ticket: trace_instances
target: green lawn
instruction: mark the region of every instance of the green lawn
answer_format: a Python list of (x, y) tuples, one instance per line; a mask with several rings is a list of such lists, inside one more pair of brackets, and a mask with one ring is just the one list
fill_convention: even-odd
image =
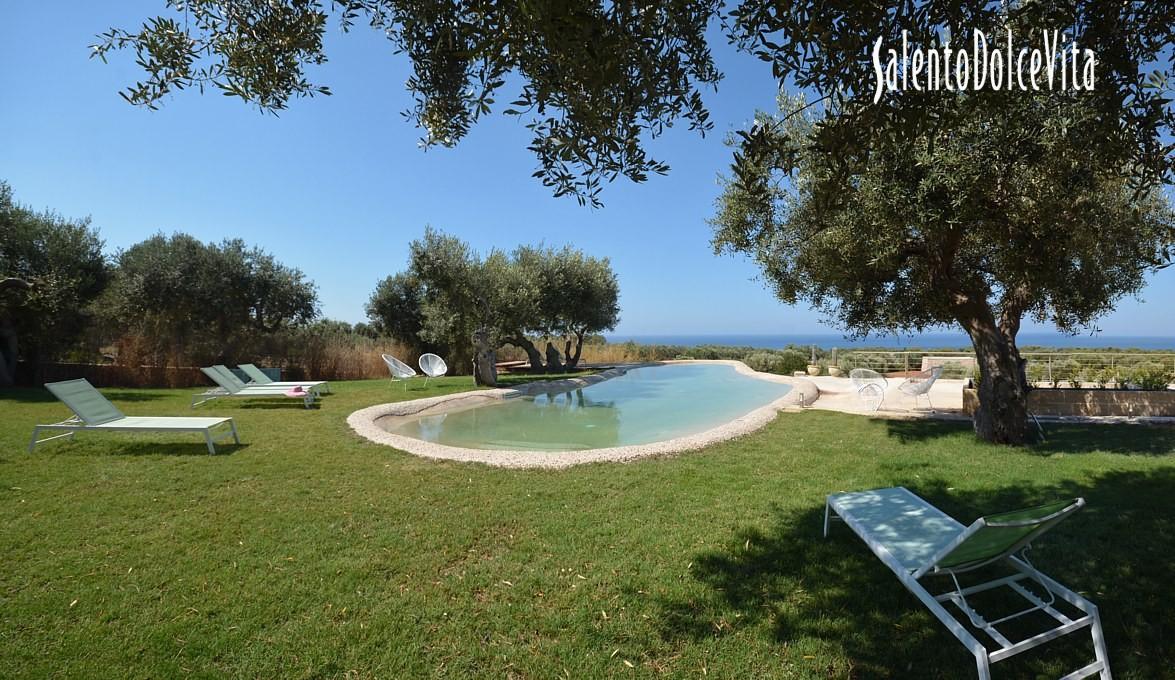
[[(198, 412), (236, 417), (245, 444), (209, 457), (198, 437), (79, 434), (76, 442), (52, 441), (31, 456), (24, 452), (33, 423), (59, 421), (67, 412), (40, 389), (0, 391), (0, 675), (7, 677), (421, 677), (572, 678), (673, 676), (739, 678), (966, 678), (975, 672), (965, 651), (843, 526), (827, 542), (821, 539), (823, 496), (832, 491), (905, 484), (966, 523), (984, 513), (1064, 496), (1083, 495), (1089, 507), (1049, 534), (1033, 552), (1036, 565), (1100, 605), (1116, 678), (1172, 678), (1175, 626), (1175, 430), (1126, 427), (1056, 429), (1043, 449), (1009, 450), (978, 445), (966, 428), (955, 424), (891, 422), (820, 412), (785, 414), (753, 436), (678, 457), (550, 471), (520, 471), (424, 460), (358, 439), (344, 422), (352, 410), (384, 401), (469, 389), (467, 379), (444, 379), (406, 392), (383, 381), (339, 383), (317, 411), (286, 405), (215, 402)], [(1058, 677), (1093, 655), (1084, 637), (996, 666), (997, 677)], [(128, 414), (188, 414), (189, 390), (103, 390)]]

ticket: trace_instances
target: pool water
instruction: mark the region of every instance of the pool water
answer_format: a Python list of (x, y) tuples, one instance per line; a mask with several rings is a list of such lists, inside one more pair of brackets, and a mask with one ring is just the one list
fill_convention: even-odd
[(627, 374), (580, 389), (514, 398), (465, 410), (414, 418), (384, 427), (388, 432), (455, 447), (508, 450), (578, 450), (644, 444), (700, 433), (726, 423), (780, 398), (790, 391), (790, 385), (763, 380), (738, 373), (732, 366), (717, 364), (672, 364), (630, 370)]

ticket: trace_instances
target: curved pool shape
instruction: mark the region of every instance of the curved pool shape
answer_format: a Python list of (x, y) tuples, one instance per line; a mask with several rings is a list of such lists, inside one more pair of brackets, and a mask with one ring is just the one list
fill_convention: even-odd
[(387, 432), (453, 447), (498, 450), (567, 451), (645, 444), (696, 434), (719, 426), (784, 397), (791, 389), (791, 385), (763, 380), (739, 373), (733, 366), (683, 364), (635, 368), (618, 377), (575, 390), (520, 397), (459, 411), (421, 416), (381, 425)]

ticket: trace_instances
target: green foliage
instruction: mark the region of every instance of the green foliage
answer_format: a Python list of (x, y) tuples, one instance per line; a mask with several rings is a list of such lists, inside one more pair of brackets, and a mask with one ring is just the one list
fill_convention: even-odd
[[(822, 153), (845, 162), (826, 169), (847, 183), (857, 172), (854, 165), (896, 152), (931, 130), (948, 131), (966, 128), (975, 111), (1000, 112), (1012, 103), (1038, 96), (1052, 98), (1057, 106), (1067, 99), (1080, 98), (1094, 115), (1070, 118), (1068, 124), (1080, 137), (1090, 165), (1125, 171), (1139, 188), (1152, 189), (1174, 180), (1175, 156), (1168, 142), (1175, 131), (1175, 108), (1171, 104), (1175, 64), (1170, 55), (1175, 44), (1175, 4), (1073, 0), (1065, 2), (928, 0), (924, 2), (880, 3), (867, 0), (805, 0), (785, 3), (745, 0), (732, 9), (728, 23), (731, 40), (771, 65), (776, 79), (827, 103), (815, 140)], [(902, 45), (908, 31), (909, 48), (934, 46), (949, 35), (970, 47), (973, 31), (982, 31), (990, 38), (1013, 32), (1012, 55), (1027, 47), (1039, 49), (1042, 33), (1059, 29), (1081, 48), (1093, 49), (1097, 56), (1096, 87), (1078, 94), (981, 89), (961, 97), (951, 90), (927, 91), (910, 88), (885, 94), (874, 104), (876, 78), (871, 54), (875, 41), (881, 40), (886, 48)], [(780, 146), (769, 124), (744, 133), (735, 164), (752, 176), (758, 174), (755, 165), (765, 156), (795, 152), (793, 145)], [(1033, 129), (1025, 126), (1027, 151), (1035, 145)]]
[[(782, 355), (772, 352), (757, 352), (747, 356), (743, 360), (746, 365), (755, 371), (788, 375), (793, 371), (788, 370), (787, 362)], [(802, 369), (791, 369), (793, 370), (803, 370)]]
[(1130, 374), (1130, 382), (1140, 390), (1166, 390), (1173, 379), (1171, 367), (1155, 362), (1147, 362), (1135, 366)]
[(387, 277), (378, 284), (365, 308), (368, 317), (373, 327), (410, 346), (414, 346), (421, 341), (420, 334), (423, 327), (423, 320), (421, 314), (421, 298), (423, 287), (418, 279), (409, 273), (405, 272)]
[[(1168, 262), (1175, 245), (1175, 214), (1161, 191), (1134, 191), (1127, 167), (1104, 165), (1089, 150), (1088, 128), (1101, 114), (1083, 101), (1017, 93), (995, 108), (978, 107), (964, 94), (956, 93), (959, 113), (948, 126), (922, 130), (897, 147), (880, 141), (861, 155), (836, 155), (821, 146), (824, 121), (800, 99), (782, 99), (779, 116), (758, 115), (759, 134), (771, 139), (771, 152), (745, 159), (735, 178), (726, 182), (714, 220), (714, 249), (752, 256), (783, 303), (808, 302), (850, 333), (914, 331), (956, 323), (971, 335), (981, 361), (999, 368), (990, 372), (975, 423), (980, 436), (1008, 443), (1024, 443), (1026, 395), (1020, 387), (1018, 353), (1014, 339), (1025, 316), (1070, 332), (1090, 325), (1124, 296), (1139, 292), (1147, 274)], [(994, 402), (1000, 401), (999, 419), (992, 418)]]
[(1053, 362), (1051, 366), (1052, 381), (1054, 387), (1078, 387), (1079, 377), (1082, 369), (1080, 364), (1076, 361), (1072, 359), (1065, 359), (1065, 360)]
[(590, 334), (613, 329), (619, 319), (619, 285), (608, 260), (590, 257), (568, 246), (560, 250), (523, 246), (508, 254), (495, 249), (482, 258), (460, 239), (428, 228), (422, 238), (411, 243), (408, 269), (379, 283), (367, 306), (368, 316), (377, 327), (410, 346), (460, 358), (449, 363), (463, 371), (475, 338), (493, 350), (509, 343), (529, 350), (532, 363), (543, 364), (532, 338), (568, 338), (575, 347), (571, 360), (577, 359), (584, 339)]
[(32, 288), (6, 294), (0, 290), (0, 329), (9, 328), (15, 331), (21, 358), (34, 361), (53, 361), (75, 345), (92, 320), (88, 305), (104, 290), (109, 280), (110, 271), (97, 230), (90, 227), (89, 219), (70, 220), (51, 212), (35, 212), (14, 202), (8, 183), (0, 182), (0, 280), (11, 277), (32, 284)]
[(504, 114), (524, 118), (540, 168), (534, 174), (557, 195), (573, 195), (582, 203), (599, 204), (600, 184), (622, 175), (640, 183), (651, 173), (665, 173), (669, 166), (646, 155), (644, 143), (681, 119), (702, 133), (712, 127), (698, 88), (720, 81), (704, 33), (721, 5), (713, 0), (687, 0), (653, 8), (640, 3), (497, 3), (426, 0), (188, 0), (167, 0), (171, 13), (148, 20), (138, 30), (110, 29), (92, 49), (103, 61), (112, 50), (131, 48), (147, 78), (121, 93), (128, 102), (153, 108), (176, 89), (208, 87), (250, 102), (267, 111), (281, 111), (291, 98), (331, 93), (307, 79), (305, 68), (326, 61), (323, 40), (332, 14), (344, 31), (364, 22), (390, 41), (395, 52), (406, 55), (413, 69), (406, 83), (415, 105), (407, 114), (423, 132), (422, 145), (455, 146), (481, 117), (491, 113), (502, 88), (510, 79), (521, 84)]
[[(1111, 309), (1117, 298), (1140, 290), (1146, 273), (1164, 262), (1175, 243), (1175, 216), (1161, 193), (1134, 194), (1117, 170), (1096, 166), (1088, 155), (1084, 122), (1098, 115), (1087, 107), (1023, 96), (994, 111), (975, 109), (952, 130), (922, 134), (898, 150), (879, 149), (868, 161), (835, 157), (815, 147), (821, 130), (801, 100), (783, 100), (780, 117), (759, 116), (759, 122), (770, 127), (776, 143), (794, 153), (767, 158), (751, 170), (755, 181), (742, 177), (727, 182), (714, 219), (716, 250), (745, 253), (755, 258), (780, 299), (791, 304), (806, 299), (850, 332), (917, 330), (983, 316), (989, 308), (997, 318), (1051, 320), (1063, 331), (1080, 329)], [(851, 182), (838, 180), (847, 163), (852, 168)]]
[[(899, 45), (907, 29), (915, 45), (930, 46), (940, 35), (970, 36), (973, 29), (995, 37), (1011, 27), (1020, 48), (1059, 26), (1077, 43), (1098, 53), (1097, 87), (1081, 94), (1100, 115), (1080, 122), (1090, 157), (1109, 167), (1134, 167), (1133, 176), (1149, 189), (1170, 180), (1174, 160), (1167, 142), (1175, 125), (1170, 99), (1175, 71), (1170, 58), (1175, 10), (1167, 3), (1081, 1), (1063, 3), (926, 1), (885, 6), (871, 0), (811, 0), (783, 3), (743, 0), (728, 8), (712, 0), (691, 0), (653, 5), (626, 2), (538, 3), (443, 2), (434, 0), (166, 0), (170, 11), (133, 29), (112, 29), (99, 36), (92, 53), (104, 61), (113, 50), (132, 49), (146, 78), (121, 93), (132, 104), (154, 107), (177, 90), (207, 88), (244, 99), (267, 111), (282, 111), (291, 98), (330, 93), (306, 77), (306, 69), (327, 59), (323, 38), (333, 17), (344, 31), (366, 22), (410, 60), (412, 72), (406, 84), (415, 101), (407, 115), (424, 131), (423, 145), (456, 145), (480, 118), (491, 113), (506, 82), (519, 82), (521, 87), (503, 114), (525, 118), (540, 167), (535, 175), (555, 192), (597, 205), (601, 183), (623, 175), (637, 182), (668, 167), (646, 155), (645, 143), (681, 119), (703, 133), (712, 127), (699, 90), (720, 82), (706, 37), (708, 25), (720, 22), (726, 41), (770, 64), (777, 81), (814, 94), (834, 111), (852, 111), (852, 116), (827, 116), (820, 121), (819, 146), (832, 158), (868, 160), (870, 148), (901, 149), (912, 138), (932, 128), (951, 130), (973, 109), (996, 110), (1009, 98), (1006, 90), (973, 92), (962, 104), (951, 92), (908, 91), (888, 94), (874, 105), (873, 40)], [(736, 164), (741, 170), (780, 150), (767, 127), (745, 132)]]
[(159, 234), (118, 253), (116, 275), (102, 306), (112, 324), (137, 341), (137, 349), (160, 364), (170, 361), (200, 362), (251, 353), (269, 336), (311, 321), (317, 314), (317, 294), (313, 283), (306, 280), (300, 270), (283, 265), (259, 248), (249, 248), (241, 240), (227, 240), (220, 244), (206, 244), (191, 236), (178, 233), (170, 237)]

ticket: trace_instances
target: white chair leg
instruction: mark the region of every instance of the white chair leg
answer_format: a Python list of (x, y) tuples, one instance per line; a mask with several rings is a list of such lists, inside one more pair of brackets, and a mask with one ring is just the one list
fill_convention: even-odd
[(204, 430), (204, 435), (209, 454), (214, 456), (216, 452), (214, 444), (211, 433), (211, 428)]
[(1109, 666), (1108, 654), (1100, 621), (1100, 617), (1096, 607), (1090, 614), (1093, 620), (1091, 627), (1091, 633), (1095, 650), (1095, 656), (1096, 660), (1102, 662), (1103, 667), (1099, 674), (1100, 680), (1112, 680), (1112, 678)]

